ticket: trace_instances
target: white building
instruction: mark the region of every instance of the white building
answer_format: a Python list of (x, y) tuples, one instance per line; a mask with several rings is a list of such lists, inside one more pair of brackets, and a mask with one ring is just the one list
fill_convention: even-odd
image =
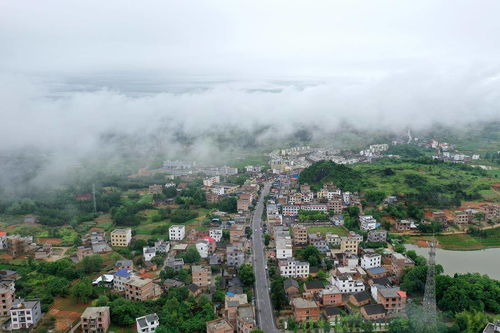
[(215, 240), (216, 242), (220, 242), (222, 238), (223, 234), (223, 232), (222, 228), (210, 228), (209, 231), (209, 236)]
[(11, 320), (11, 327), (13, 330), (30, 328), (36, 325), (41, 318), (42, 314), (40, 300), (36, 299), (16, 299), (13, 304), (10, 310)]
[(367, 269), (375, 267), (380, 267), (381, 265), (381, 255), (379, 254), (374, 253), (372, 254), (364, 254), (361, 259), (361, 267), (365, 269)]
[(8, 248), (7, 247), (7, 236), (6, 232), (0, 232), (0, 250)]
[(354, 280), (351, 276), (345, 275), (341, 275), (343, 276), (333, 276), (331, 279), (331, 284), (335, 286), (343, 293), (353, 293), (363, 291), (365, 290), (365, 286), (362, 280)]
[(143, 253), (144, 261), (149, 261), (156, 256), (156, 248), (154, 247), (145, 246), (147, 247), (143, 247)]
[(185, 226), (183, 225), (172, 225), (169, 229), (169, 239), (175, 241), (175, 240), (179, 241), (184, 239), (185, 237)]
[(154, 333), (156, 329), (159, 325), (159, 319), (155, 312), (142, 317), (136, 318), (137, 330), (138, 333)]
[(198, 240), (196, 244), (196, 248), (201, 258), (207, 258), (208, 256), (209, 248), (209, 244), (207, 240), (201, 239), (203, 240)]
[(278, 264), (280, 271), (280, 275), (285, 277), (304, 278), (309, 277), (309, 272), (310, 264), (307, 262), (299, 261), (292, 258), (283, 260), (279, 260)]
[(287, 237), (278, 237), (275, 242), (276, 244), (276, 258), (279, 259), (285, 259), (290, 258), (293, 256), (292, 251), (292, 240), (290, 236), (285, 236)]
[(375, 218), (372, 217), (374, 216), (368, 215), (364, 216), (359, 216), (360, 229), (364, 231), (368, 231), (373, 230), (377, 228), (377, 222)]

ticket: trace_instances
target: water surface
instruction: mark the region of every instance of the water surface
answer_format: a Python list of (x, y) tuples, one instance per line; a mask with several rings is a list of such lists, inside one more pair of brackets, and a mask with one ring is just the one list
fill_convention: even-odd
[[(455, 251), (439, 249), (436, 249), (436, 263), (443, 266), (445, 274), (452, 275), (456, 273), (471, 273), (476, 272), (487, 275), (492, 278), (500, 280), (500, 248), (492, 248), (488, 249), (471, 251)], [(405, 244), (406, 250), (415, 250), (418, 255), (428, 258), (428, 249), (411, 244)]]

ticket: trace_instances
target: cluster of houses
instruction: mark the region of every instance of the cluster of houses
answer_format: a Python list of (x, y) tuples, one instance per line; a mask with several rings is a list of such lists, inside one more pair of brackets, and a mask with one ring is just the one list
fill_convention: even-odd
[(27, 255), (33, 255), (35, 259), (43, 260), (49, 258), (52, 254), (52, 246), (48, 244), (37, 245), (37, 244), (32, 236), (9, 235), (5, 232), (0, 232), (0, 250), (5, 250), (11, 257), (15, 258)]
[[(358, 311), (365, 320), (377, 320), (382, 319), (405, 310), (407, 299), (406, 293), (400, 290), (398, 285), (400, 277), (405, 269), (414, 265), (413, 261), (405, 255), (389, 250), (385, 250), (380, 254), (371, 249), (363, 249), (358, 246), (363, 240), (362, 236), (351, 232), (347, 236), (327, 235), (320, 237), (310, 237), (317, 234), (307, 234), (306, 228), (302, 225), (298, 224), (292, 226), (292, 236), (284, 226), (275, 231), (275, 238), (288, 240), (291, 236), (290, 247), (283, 252), (278, 246), (276, 241), (276, 256), (280, 275), (287, 278), (283, 284), (293, 310), (293, 317), (296, 322), (314, 320), (324, 318), (334, 323), (342, 313), (352, 313)], [(305, 245), (312, 245), (316, 247), (333, 261), (333, 269), (328, 273), (327, 284), (320, 280), (303, 281), (303, 288), (299, 288), (298, 280), (303, 280), (318, 273), (318, 267), (311, 267), (308, 262), (294, 259), (293, 250)], [(385, 241), (386, 232), (376, 231), (371, 231), (368, 235), (371, 241)], [(321, 239), (327, 244), (326, 248), (317, 238)]]
[(40, 299), (30, 299), (16, 298), (16, 281), (19, 277), (15, 271), (9, 270), (0, 270), (0, 302), (1, 306), (0, 311), (0, 317), (3, 321), (1, 329), (4, 331), (27, 329), (37, 324), (42, 316)]
[(479, 224), (483, 222), (488, 221), (498, 222), (500, 219), (500, 204), (494, 203), (484, 203), (475, 208), (470, 208), (462, 210), (458, 210), (453, 212), (443, 211), (437, 211), (431, 212), (430, 218), (435, 221), (443, 223), (446, 226), (451, 223), (456, 224), (454, 225), (464, 226), (472, 224)]
[[(405, 269), (414, 266), (414, 262), (406, 256), (388, 249), (381, 251), (360, 247), (361, 242), (387, 242), (387, 231), (379, 229), (379, 224), (373, 216), (363, 215), (359, 217), (359, 229), (368, 233), (366, 237), (350, 231), (347, 235), (339, 235), (332, 232), (308, 232), (310, 222), (299, 222), (297, 218), (300, 210), (322, 211), (326, 213), (332, 211), (340, 215), (345, 208), (351, 205), (361, 206), (359, 196), (355, 193), (343, 192), (330, 183), (314, 193), (307, 184), (299, 185), (293, 174), (278, 175), (271, 189), (271, 197), (266, 204), (267, 223), (272, 240), (266, 254), (277, 259), (277, 270), (281, 276), (285, 278), (284, 287), (289, 302), (293, 317), (296, 322), (325, 319), (333, 324), (344, 313), (358, 313), (366, 320), (383, 321), (406, 310), (407, 294), (399, 288), (399, 281)], [(323, 256), (331, 261), (333, 268), (327, 273), (327, 279), (309, 279), (318, 275), (319, 267), (311, 266), (309, 262), (297, 259), (294, 255), (297, 250), (307, 246), (314, 246)], [(319, 222), (327, 226), (343, 224), (341, 216), (335, 216), (328, 221)], [(384, 151), (384, 147), (373, 147), (375, 151)], [(408, 229), (413, 224), (408, 220)], [(402, 225), (406, 225), (407, 221), (401, 221)]]

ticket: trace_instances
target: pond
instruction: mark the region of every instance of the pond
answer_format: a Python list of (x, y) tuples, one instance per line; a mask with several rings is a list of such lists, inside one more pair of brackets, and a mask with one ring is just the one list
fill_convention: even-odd
[[(443, 266), (445, 274), (452, 275), (456, 273), (472, 273), (477, 272), (495, 279), (500, 280), (500, 248), (494, 248), (472, 251), (458, 251), (444, 250), (438, 248), (436, 251), (436, 263)], [(406, 250), (414, 250), (419, 255), (428, 258), (428, 248), (419, 247), (412, 244), (405, 244)]]

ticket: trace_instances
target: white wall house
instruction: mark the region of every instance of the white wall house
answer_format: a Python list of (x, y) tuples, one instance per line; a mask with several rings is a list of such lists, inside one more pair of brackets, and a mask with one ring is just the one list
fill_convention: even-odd
[(10, 310), (11, 320), (11, 327), (13, 330), (22, 329), (26, 329), (36, 325), (41, 318), (42, 314), (40, 301), (37, 299), (16, 299), (13, 304)]
[(296, 277), (305, 278), (309, 276), (309, 270), (310, 266), (309, 262), (299, 261), (292, 258), (291, 259), (279, 260), (278, 264), (280, 271), (280, 275), (286, 277)]
[(185, 237), (185, 226), (183, 225), (172, 225), (169, 229), (169, 239), (175, 241), (175, 240), (179, 241), (184, 239)]
[(279, 259), (283, 259), (292, 258), (293, 254), (292, 253), (292, 240), (290, 236), (286, 236), (288, 237), (280, 237), (276, 239), (276, 258)]
[(344, 276), (335, 276), (331, 278), (331, 284), (335, 286), (343, 293), (353, 293), (363, 291), (365, 290), (365, 286), (362, 280), (355, 280), (350, 276), (342, 275)]
[(366, 231), (373, 230), (377, 228), (377, 222), (375, 218), (372, 217), (374, 216), (368, 215), (364, 216), (359, 216), (360, 229), (364, 231)]
[(159, 325), (159, 319), (156, 313), (152, 314), (149, 314), (145, 316), (136, 318), (137, 330), (138, 333), (154, 333), (156, 329)]
[(145, 261), (151, 261), (156, 255), (156, 248), (154, 247), (145, 246), (147, 247), (143, 247), (143, 256)]
[(196, 244), (196, 248), (201, 258), (207, 258), (208, 256), (209, 249), (209, 245), (208, 241), (203, 239), (204, 240), (198, 240)]
[(361, 261), (361, 267), (365, 269), (373, 268), (374, 267), (380, 267), (381, 265), (381, 255), (379, 254), (374, 253), (372, 254), (366, 254), (362, 256)]
[(209, 236), (213, 238), (216, 242), (220, 242), (222, 238), (223, 234), (222, 228), (210, 228), (209, 231)]

